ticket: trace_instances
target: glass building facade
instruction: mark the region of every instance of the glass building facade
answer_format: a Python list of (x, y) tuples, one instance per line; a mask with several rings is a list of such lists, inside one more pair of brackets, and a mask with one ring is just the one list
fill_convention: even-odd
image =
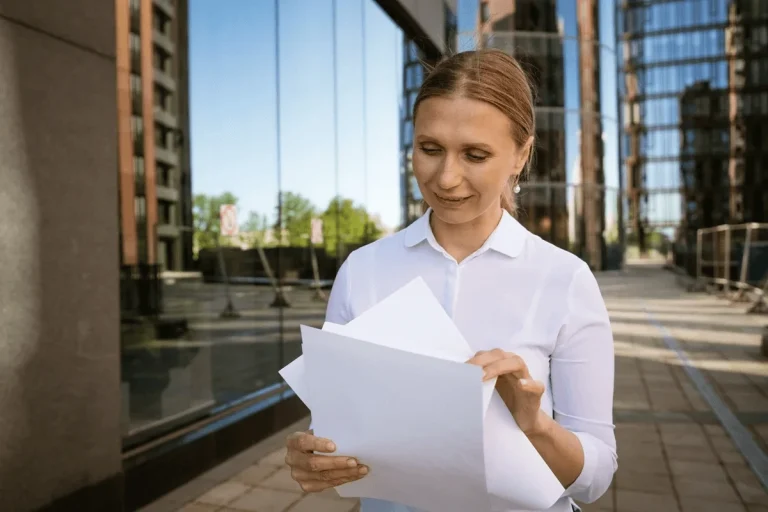
[[(118, 49), (125, 54), (118, 67), (120, 158), (122, 428), (125, 449), (133, 449), (189, 425), (252, 402), (277, 399), (290, 394), (277, 371), (301, 354), (299, 324), (322, 325), (327, 295), (339, 266), (351, 251), (409, 223), (420, 199), (410, 173), (411, 106), (424, 75), (423, 64), (440, 56), (435, 44), (401, 29), (385, 12), (394, 2), (289, 0), (221, 4), (204, 0), (118, 0)], [(455, 40), (455, 13), (448, 3), (439, 3), (447, 40)]]
[(622, 52), (620, 91), (622, 108), (621, 154), (628, 185), (630, 228), (642, 246), (649, 231), (678, 227), (676, 239), (684, 253), (695, 251), (696, 229), (721, 224), (768, 220), (768, 185), (765, 171), (767, 150), (765, 127), (768, 117), (768, 3), (761, 0), (682, 0), (630, 1), (617, 4), (617, 16)]
[(477, 29), (480, 46), (500, 49), (516, 57), (527, 72), (536, 92), (537, 143), (530, 173), (523, 183), (518, 201), (521, 223), (543, 238), (580, 256), (595, 270), (618, 268), (623, 260), (623, 229), (622, 178), (619, 168), (614, 5), (612, 1), (583, 0), (481, 0), (477, 10)]

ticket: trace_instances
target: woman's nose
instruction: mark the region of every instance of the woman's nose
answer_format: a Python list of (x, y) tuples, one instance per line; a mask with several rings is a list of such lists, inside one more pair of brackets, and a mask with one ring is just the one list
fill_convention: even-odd
[(459, 160), (451, 155), (447, 155), (443, 162), (439, 172), (438, 184), (444, 189), (449, 189), (454, 188), (462, 182), (462, 171)]

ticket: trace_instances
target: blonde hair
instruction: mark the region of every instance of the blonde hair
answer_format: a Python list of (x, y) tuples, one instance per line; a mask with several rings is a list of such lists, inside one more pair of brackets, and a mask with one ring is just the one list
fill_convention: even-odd
[[(517, 60), (502, 51), (493, 49), (483, 49), (458, 53), (444, 59), (431, 70), (422, 85), (413, 107), (413, 117), (415, 121), (420, 103), (429, 98), (458, 95), (485, 102), (495, 107), (508, 117), (513, 127), (511, 135), (518, 147), (522, 149), (535, 134), (535, 120), (533, 88), (525, 72)], [(530, 153), (522, 172), (511, 179), (502, 192), (501, 201), (502, 207), (513, 214), (517, 211), (512, 188), (529, 168), (533, 155), (533, 144)]]

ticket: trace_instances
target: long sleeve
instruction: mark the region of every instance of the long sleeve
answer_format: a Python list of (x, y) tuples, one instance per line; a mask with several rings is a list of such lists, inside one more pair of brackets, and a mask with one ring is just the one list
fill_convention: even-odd
[(325, 321), (343, 325), (347, 323), (352, 319), (350, 309), (349, 299), (350, 295), (350, 288), (349, 271), (350, 261), (349, 256), (340, 267), (335, 278), (327, 305)]
[[(343, 325), (347, 323), (352, 319), (349, 307), (350, 286), (349, 277), (349, 258), (347, 258), (338, 271), (332, 287), (327, 306), (326, 312), (325, 321)], [(312, 422), (310, 422), (310, 429), (314, 428)]]
[(613, 338), (608, 313), (595, 278), (587, 266), (583, 265), (575, 274), (568, 293), (568, 312), (565, 323), (559, 333), (556, 346), (551, 358), (551, 386), (553, 399), (554, 419), (561, 425), (575, 434), (581, 442), (584, 453), (584, 465), (580, 477), (566, 490), (565, 495), (586, 503), (592, 503), (602, 496), (609, 487), (617, 466), (616, 444), (613, 420), (614, 364)]

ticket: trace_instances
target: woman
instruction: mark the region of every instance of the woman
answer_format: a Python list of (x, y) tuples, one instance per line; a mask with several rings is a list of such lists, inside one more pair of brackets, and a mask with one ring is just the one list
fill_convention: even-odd
[[(607, 312), (594, 277), (584, 262), (533, 235), (514, 219), (514, 193), (519, 191), (518, 182), (529, 165), (534, 144), (535, 116), (531, 88), (521, 67), (511, 56), (492, 50), (460, 53), (440, 63), (425, 80), (414, 106), (414, 174), (429, 210), (408, 228), (353, 252), (339, 271), (328, 302), (327, 321), (344, 324), (417, 276), (423, 277), (477, 354), (468, 362), (483, 367), (485, 380), (498, 377), (496, 388), (512, 415), (566, 490), (551, 512), (578, 510), (572, 499), (592, 503), (607, 490), (618, 464), (612, 418), (614, 364), (612, 335)], [(316, 492), (364, 477), (370, 469), (349, 457), (335, 455), (333, 442), (313, 436), (311, 431), (289, 436), (286, 460), (304, 491)], [(362, 512), (408, 512), (403, 505), (363, 499)]]

